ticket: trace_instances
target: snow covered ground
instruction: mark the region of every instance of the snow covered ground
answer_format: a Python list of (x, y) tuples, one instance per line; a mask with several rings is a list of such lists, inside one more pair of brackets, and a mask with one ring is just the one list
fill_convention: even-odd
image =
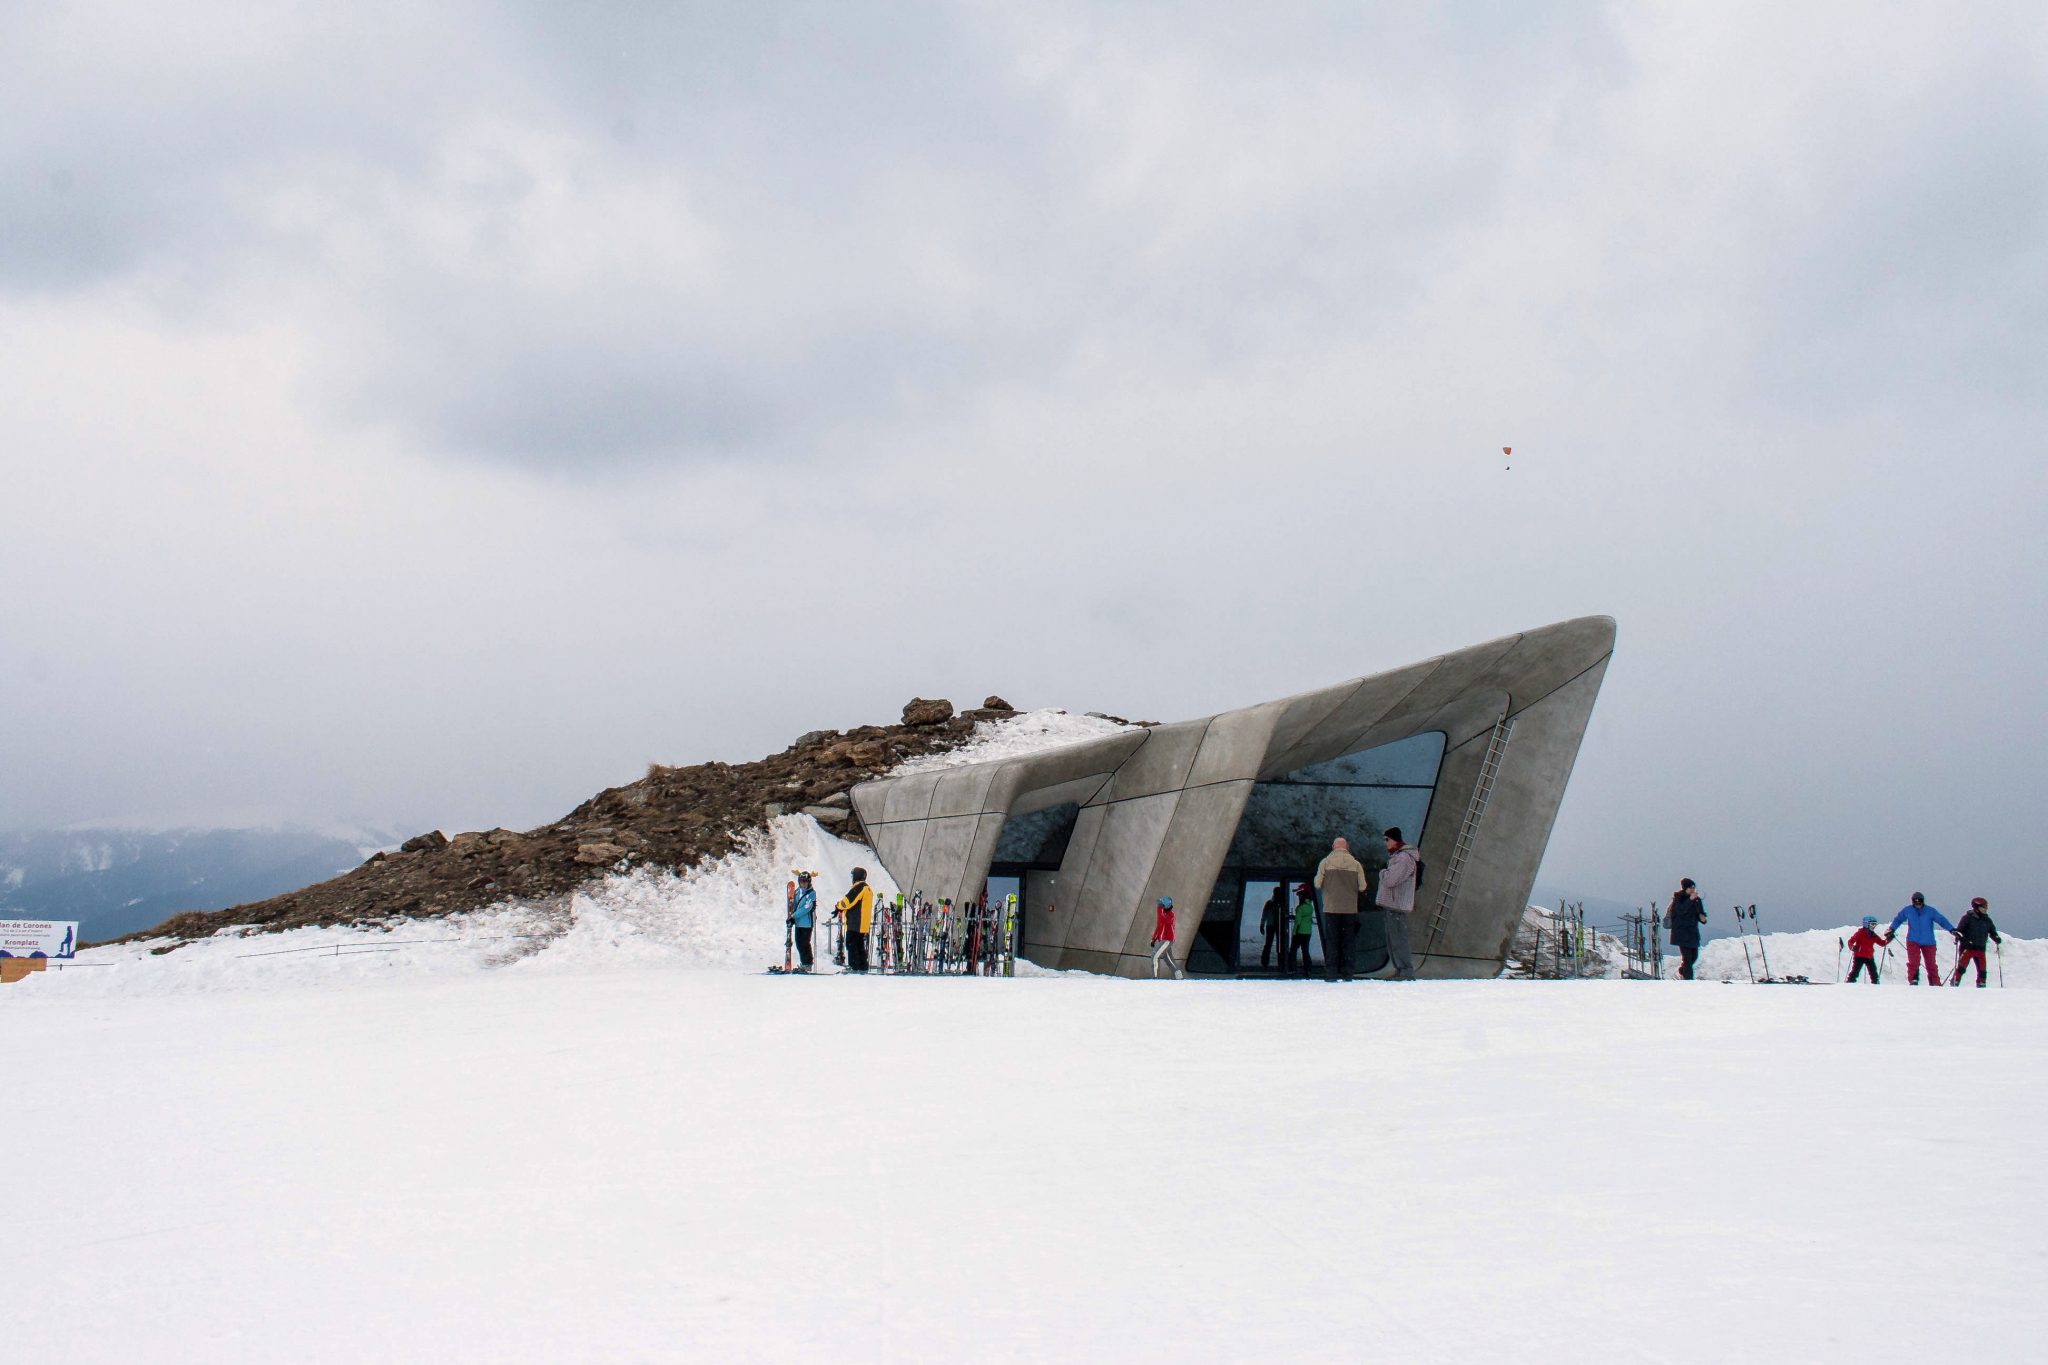
[[(815, 867), (828, 894), (868, 852), (787, 816), (725, 860), (684, 875), (620, 875), (562, 903), (379, 928), (217, 936), (162, 954), (124, 944), (0, 990), (0, 1155), (14, 1195), (0, 1261), (10, 1309), (5, 1358), (34, 1361), (1099, 1360), (1903, 1361), (2037, 1358), (2048, 1322), (2036, 1284), (2048, 1258), (2039, 1178), (2048, 1150), (2048, 994), (2036, 989), (1886, 992), (1671, 982), (1130, 982), (1048, 972), (1009, 980), (762, 976), (781, 955), (781, 892), (791, 867)], [(1835, 931), (1769, 938), (1774, 972), (1832, 978)], [(2048, 943), (2007, 939), (2007, 987), (2048, 985)], [(1745, 980), (1739, 944), (1714, 940), (1705, 974)]]
[(640, 963), (533, 971), (545, 953), (512, 966), (361, 979), (345, 957), (327, 982), (121, 995), (70, 989), (102, 971), (39, 977), (0, 993), (0, 1078), (10, 1102), (0, 1144), (15, 1196), (1, 1256), (11, 1360), (699, 1360), (1891, 1360), (2035, 1358), (2047, 1322), (2037, 1284), (2048, 1250), (2038, 1190), (2048, 1139), (2048, 994), (2017, 990), (1917, 994), (1609, 982), (1377, 983), (795, 978)]

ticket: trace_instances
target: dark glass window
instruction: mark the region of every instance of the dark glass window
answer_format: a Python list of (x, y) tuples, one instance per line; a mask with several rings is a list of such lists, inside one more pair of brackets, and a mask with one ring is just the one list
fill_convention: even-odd
[(1311, 869), (1328, 853), (1331, 839), (1345, 836), (1362, 862), (1383, 862), (1379, 837), (1386, 828), (1399, 826), (1411, 842), (1418, 840), (1444, 752), (1445, 735), (1432, 731), (1365, 752), (1309, 766), (1254, 785), (1225, 861), (1226, 866), (1253, 869)]
[(1079, 803), (1070, 802), (1006, 820), (998, 839), (993, 861), (998, 864), (1032, 866), (1058, 866), (1063, 859), (1079, 813)]

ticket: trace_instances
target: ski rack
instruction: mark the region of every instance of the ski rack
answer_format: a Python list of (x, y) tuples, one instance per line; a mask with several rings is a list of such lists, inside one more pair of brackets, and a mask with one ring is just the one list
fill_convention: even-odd
[(950, 898), (930, 899), (919, 893), (876, 902), (871, 938), (871, 974), (922, 976), (954, 975), (1015, 976), (1018, 919), (1014, 892), (991, 903), (985, 890), (977, 900), (956, 906)]

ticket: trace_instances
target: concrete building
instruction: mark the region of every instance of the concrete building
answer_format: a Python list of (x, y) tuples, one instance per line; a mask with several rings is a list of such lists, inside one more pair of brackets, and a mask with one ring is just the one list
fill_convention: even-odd
[[(879, 780), (854, 788), (853, 806), (881, 862), (903, 890), (958, 901), (1015, 890), (1023, 908), (1022, 955), (1041, 965), (1131, 976), (1148, 974), (1154, 900), (1170, 894), (1178, 910), (1176, 952), (1194, 973), (1258, 974), (1260, 910), (1273, 889), (1303, 880), (1340, 834), (1375, 872), (1385, 859), (1379, 833), (1396, 825), (1419, 847), (1428, 871), (1409, 930), (1419, 976), (1484, 978), (1500, 971), (1525, 906), (1611, 653), (1616, 629), (1610, 617), (1586, 617), (1495, 640), (1383, 673), (1194, 721), (1147, 728), (1006, 760)], [(1363, 918), (1357, 968), (1368, 973), (1385, 967), (1384, 931), (1377, 912)]]

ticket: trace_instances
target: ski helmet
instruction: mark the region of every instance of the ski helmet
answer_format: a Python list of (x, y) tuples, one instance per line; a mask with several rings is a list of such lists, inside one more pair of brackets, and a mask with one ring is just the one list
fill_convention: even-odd
[(857, 866), (851, 870), (851, 879), (855, 882), (864, 882), (868, 876), (865, 868)]
[(1873, 915), (1865, 915), (1862, 920), (1863, 927), (1870, 929), (1874, 929), (1877, 924), (1877, 917)]
[(1158, 902), (1161, 907), (1169, 910), (1173, 908), (1173, 901), (1170, 895), (1160, 897)]
[(1911, 896), (1912, 903), (1916, 905), (1924, 904), (1924, 894), (1916, 890)]
[(1971, 904), (1971, 908), (1980, 910), (1988, 908), (1988, 903), (1986, 899), (1982, 897), (1977, 897), (1972, 899)]

